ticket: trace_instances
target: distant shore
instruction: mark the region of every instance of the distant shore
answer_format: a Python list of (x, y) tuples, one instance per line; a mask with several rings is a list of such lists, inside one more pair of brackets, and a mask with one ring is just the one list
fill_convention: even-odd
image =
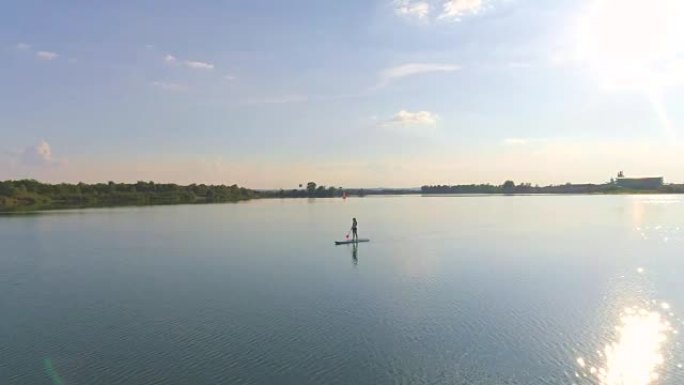
[(32, 180), (0, 181), (0, 212), (16, 212), (42, 210), (99, 207), (187, 204), (234, 202), (251, 199), (259, 196), (255, 191), (237, 186), (195, 184), (186, 186), (182, 186), (174, 184), (160, 184), (152, 182), (140, 182), (133, 184), (115, 183), (111, 182), (94, 184), (47, 184)]
[(614, 184), (571, 184), (542, 186), (533, 186), (528, 183), (517, 185), (509, 183), (498, 186), (486, 184), (474, 185), (438, 185), (404, 189), (381, 188), (369, 189), (357, 188), (349, 189), (319, 186), (312, 182), (298, 189), (284, 190), (253, 190), (237, 186), (195, 184), (184, 186), (173, 184), (160, 184), (152, 182), (140, 182), (133, 184), (118, 183), (78, 184), (47, 184), (32, 180), (0, 181), (0, 213), (27, 212), (45, 210), (106, 207), (217, 203), (236, 202), (254, 199), (278, 198), (282, 199), (362, 197), (372, 195), (414, 195), (429, 196), (460, 195), (610, 195), (633, 194), (684, 194), (684, 184), (668, 184), (655, 189), (633, 189), (621, 187)]

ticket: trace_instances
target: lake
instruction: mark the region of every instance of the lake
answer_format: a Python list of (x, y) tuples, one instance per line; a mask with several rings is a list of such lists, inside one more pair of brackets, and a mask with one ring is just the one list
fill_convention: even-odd
[[(684, 383), (684, 356), (679, 329), (684, 330), (684, 196), (392, 196), (340, 199), (258, 200), (233, 204), (163, 206), (55, 211), (28, 215), (0, 216), (0, 384), (63, 385), (122, 384), (222, 385), (235, 384), (571, 384), (635, 385)], [(332, 241), (346, 238), (353, 217), (358, 217), (360, 237), (372, 239), (368, 244), (334, 246)]]

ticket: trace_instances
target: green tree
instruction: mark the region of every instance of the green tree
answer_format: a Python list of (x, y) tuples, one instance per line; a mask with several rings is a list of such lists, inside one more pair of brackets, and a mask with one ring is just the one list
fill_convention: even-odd
[(13, 196), (15, 193), (15, 189), (13, 185), (10, 181), (6, 181), (4, 182), (0, 182), (0, 195), (5, 196)]
[(509, 180), (506, 180), (502, 186), (502, 189), (504, 193), (508, 193), (509, 194), (514, 192), (515, 190), (515, 184), (513, 181)]
[(313, 196), (315, 194), (317, 186), (317, 184), (313, 182), (308, 182), (306, 187), (307, 193), (311, 196)]

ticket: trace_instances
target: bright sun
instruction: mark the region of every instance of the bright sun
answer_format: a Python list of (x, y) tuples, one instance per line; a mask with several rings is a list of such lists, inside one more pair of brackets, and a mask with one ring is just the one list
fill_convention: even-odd
[(610, 89), (633, 89), (652, 90), (684, 82), (684, 0), (592, 0), (589, 6), (582, 15), (576, 37), (577, 49), (577, 60), (590, 70), (602, 87)]

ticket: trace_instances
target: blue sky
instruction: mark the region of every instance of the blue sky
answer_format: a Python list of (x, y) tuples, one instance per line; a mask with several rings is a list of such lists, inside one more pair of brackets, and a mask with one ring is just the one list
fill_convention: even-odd
[(629, 175), (662, 175), (672, 182), (684, 182), (684, 147), (680, 141), (684, 112), (684, 79), (683, 6), (675, 0), (640, 1), (632, 0), (531, 1), (511, 0), (223, 1), (123, 1), (98, 4), (91, 2), (16, 1), (2, 6), (0, 27), (0, 179), (30, 177), (53, 182), (153, 180), (182, 183), (236, 183), (256, 188), (275, 187), (290, 188), (313, 179), (321, 184), (344, 186), (415, 186), (434, 183), (501, 183), (506, 179), (531, 183), (603, 182), (622, 169)]

